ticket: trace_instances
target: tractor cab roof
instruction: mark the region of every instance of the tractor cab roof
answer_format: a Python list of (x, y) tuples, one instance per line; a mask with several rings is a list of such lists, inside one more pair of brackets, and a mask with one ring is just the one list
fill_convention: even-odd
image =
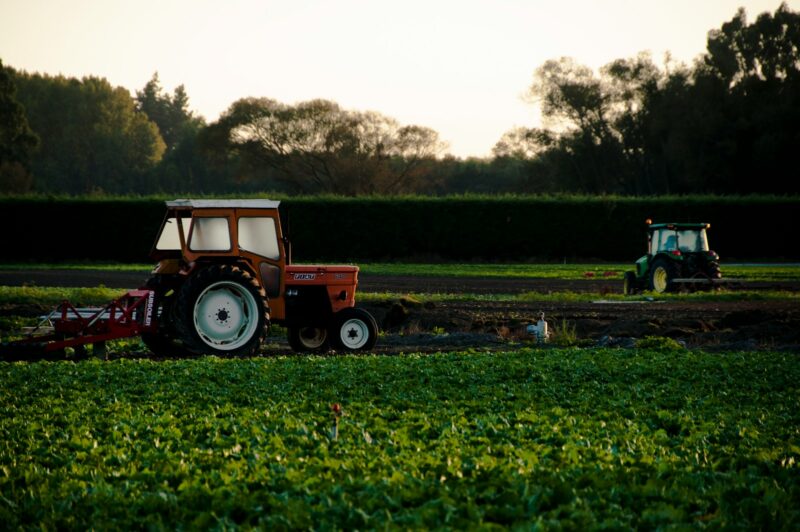
[(710, 223), (678, 223), (672, 222), (670, 223), (657, 223), (649, 224), (648, 229), (649, 231), (653, 231), (659, 229), (682, 230), (697, 230), (706, 229), (710, 227)]
[(167, 208), (172, 209), (184, 209), (188, 210), (195, 209), (203, 209), (224, 208), (229, 209), (233, 208), (252, 209), (278, 209), (280, 201), (276, 201), (263, 199), (211, 199), (207, 200), (185, 199), (177, 199), (173, 201), (166, 201)]

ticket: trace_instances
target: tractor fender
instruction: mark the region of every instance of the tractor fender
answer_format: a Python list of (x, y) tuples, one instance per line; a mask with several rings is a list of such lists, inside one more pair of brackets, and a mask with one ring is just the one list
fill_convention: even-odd
[(635, 272), (637, 279), (644, 279), (648, 273), (650, 260), (649, 259), (649, 255), (644, 255), (638, 259), (635, 263)]

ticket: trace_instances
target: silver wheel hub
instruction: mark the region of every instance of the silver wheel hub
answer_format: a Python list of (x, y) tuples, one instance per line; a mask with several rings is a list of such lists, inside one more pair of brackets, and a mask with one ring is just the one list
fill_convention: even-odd
[(349, 349), (358, 349), (366, 345), (369, 339), (369, 329), (366, 323), (360, 319), (353, 318), (344, 322), (340, 328), (339, 332), (341, 341), (343, 346)]
[(258, 326), (259, 319), (257, 302), (251, 292), (237, 283), (228, 281), (220, 281), (209, 286), (198, 296), (194, 309), (194, 323), (195, 329), (201, 339), (209, 346), (219, 350), (234, 350), (247, 343), (254, 335)]

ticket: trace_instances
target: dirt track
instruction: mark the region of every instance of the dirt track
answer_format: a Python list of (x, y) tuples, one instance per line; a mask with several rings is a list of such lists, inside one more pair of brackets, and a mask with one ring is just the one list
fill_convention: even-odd
[(558, 334), (566, 334), (586, 345), (632, 346), (636, 340), (649, 336), (665, 336), (681, 341), (689, 347), (724, 349), (780, 348), (800, 351), (800, 303), (783, 301), (657, 302), (626, 303), (605, 301), (600, 297), (594, 302), (583, 303), (573, 302), (452, 302), (422, 305), (402, 300), (394, 302), (367, 306), (387, 332), (426, 334), (430, 331), (446, 331), (459, 343), (466, 340), (458, 335), (492, 334), (507, 339), (525, 339), (524, 326), (534, 322), (543, 311), (549, 326)]
[[(619, 292), (621, 281), (614, 279), (572, 280), (385, 276), (361, 275), (359, 289), (366, 292), (425, 293), (484, 293), (554, 292), (567, 291), (596, 293), (598, 298), (592, 302), (493, 302), (473, 301), (420, 304), (404, 297), (396, 301), (363, 305), (373, 313), (382, 329), (388, 333), (381, 339), (381, 352), (444, 350), (452, 348), (502, 346), (509, 340), (525, 340), (524, 326), (534, 322), (543, 311), (551, 328), (584, 344), (631, 346), (637, 337), (664, 336), (679, 340), (690, 347), (702, 346), (708, 349), (745, 349), (768, 348), (800, 351), (800, 304), (793, 301), (746, 301), (612, 302), (602, 300), (605, 294)], [(0, 272), (0, 285), (104, 286), (122, 288), (140, 287), (145, 276), (140, 273), (84, 270), (19, 270)], [(749, 283), (748, 288), (776, 288), (794, 291), (800, 290), (800, 281), (777, 283)], [(5, 308), (3, 314), (13, 313), (20, 309)], [(283, 341), (273, 349), (285, 351)]]

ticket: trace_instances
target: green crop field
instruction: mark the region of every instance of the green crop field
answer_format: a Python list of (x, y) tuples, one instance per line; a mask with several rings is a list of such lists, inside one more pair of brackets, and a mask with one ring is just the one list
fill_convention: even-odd
[[(0, 520), (7, 529), (158, 529), (260, 527), (267, 529), (312, 528), (467, 528), (474, 527), (654, 529), (695, 527), (787, 530), (800, 528), (800, 367), (796, 354), (775, 352), (709, 353), (667, 349), (595, 350), (525, 348), (504, 353), (460, 352), (434, 355), (299, 357), (239, 359), (206, 358), (160, 362), (137, 360), (0, 364)], [(336, 419), (330, 405), (340, 404), (344, 414)]]

